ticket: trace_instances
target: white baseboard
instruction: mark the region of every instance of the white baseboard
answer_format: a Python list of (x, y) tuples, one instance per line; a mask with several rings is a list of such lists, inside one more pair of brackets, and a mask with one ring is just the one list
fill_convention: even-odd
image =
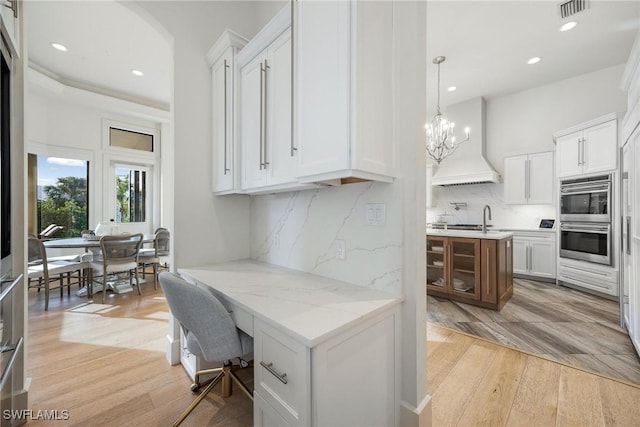
[(432, 427), (431, 398), (431, 396), (427, 394), (417, 407), (410, 405), (405, 402), (401, 402), (400, 409), (400, 427)]

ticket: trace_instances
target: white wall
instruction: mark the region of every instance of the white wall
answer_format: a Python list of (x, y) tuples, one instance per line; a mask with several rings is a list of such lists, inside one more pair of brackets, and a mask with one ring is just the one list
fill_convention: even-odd
[[(626, 110), (626, 95), (619, 88), (624, 65), (619, 65), (524, 91), (493, 99), (487, 100), (486, 141), (486, 155), (491, 164), (502, 175), (504, 170), (503, 158), (507, 156), (555, 150), (552, 133), (612, 112), (621, 113)], [(433, 188), (433, 208), (427, 210), (427, 222), (435, 222), (442, 213), (452, 214), (448, 222), (463, 223), (482, 223), (482, 207), (487, 204), (491, 206), (493, 219), (490, 223), (502, 228), (537, 228), (541, 218), (556, 218), (556, 208), (552, 205), (504, 205), (503, 200), (503, 184), (477, 184), (471, 185)], [(456, 211), (450, 206), (454, 202), (467, 202), (467, 207)]]
[(231, 259), (247, 258), (249, 254), (249, 222), (250, 202), (248, 196), (234, 196), (214, 197), (211, 191), (211, 91), (210, 72), (204, 56), (226, 27), (249, 39), (266, 23), (266, 19), (261, 13), (271, 12), (267, 5), (261, 6), (253, 2), (184, 1), (174, 2), (155, 2), (139, 1), (136, 5), (146, 11), (160, 23), (174, 38), (174, 101), (173, 105), (174, 153), (174, 253), (176, 266), (181, 267)]
[[(91, 104), (85, 104), (74, 95), (85, 91), (69, 88), (63, 88), (61, 93), (51, 92), (34, 82), (34, 77), (28, 80), (25, 104), (25, 144), (27, 153), (83, 159), (90, 161), (89, 176), (89, 188), (91, 199), (89, 210), (89, 227), (94, 229), (99, 221), (107, 221), (113, 216), (103, 204), (104, 181), (107, 172), (103, 167), (104, 154), (103, 147), (103, 120), (110, 120), (133, 126), (160, 131), (161, 124), (158, 120), (154, 121), (116, 112), (111, 108), (114, 100), (102, 95), (93, 95)], [(148, 229), (141, 230), (135, 229), (127, 230), (149, 233), (153, 231), (153, 227), (161, 224), (150, 224)], [(130, 103), (118, 100), (117, 105), (122, 106), (115, 111), (126, 111), (123, 106)], [(44, 76), (37, 76), (36, 80), (41, 83)], [(148, 106), (143, 109), (153, 112)], [(157, 115), (164, 116), (161, 110)], [(30, 75), (35, 72), (30, 69)]]

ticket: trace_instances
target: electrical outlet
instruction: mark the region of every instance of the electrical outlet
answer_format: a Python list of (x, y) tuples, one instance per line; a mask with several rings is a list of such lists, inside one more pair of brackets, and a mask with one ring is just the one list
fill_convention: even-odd
[(346, 257), (346, 244), (345, 240), (339, 239), (338, 239), (334, 242), (336, 242), (336, 258), (339, 259), (344, 260)]

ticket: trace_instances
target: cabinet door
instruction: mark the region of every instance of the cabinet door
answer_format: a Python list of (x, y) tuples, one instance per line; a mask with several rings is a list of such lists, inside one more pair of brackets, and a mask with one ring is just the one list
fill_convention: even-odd
[(450, 284), (452, 293), (469, 298), (480, 300), (481, 274), (481, 268), (480, 239), (450, 238), (449, 241), (451, 246), (449, 253), (451, 257), (450, 264)]
[(558, 138), (556, 142), (557, 170), (558, 177), (562, 177), (576, 175), (582, 173), (582, 165), (580, 143), (582, 132), (577, 132)]
[(266, 184), (266, 172), (264, 168), (263, 154), (264, 132), (264, 108), (263, 101), (264, 93), (263, 89), (264, 81), (264, 55), (259, 55), (240, 70), (240, 124), (239, 128), (242, 156), (242, 189), (248, 189), (258, 187)]
[(527, 195), (529, 204), (553, 204), (553, 193), (554, 173), (553, 152), (545, 152), (528, 155), (528, 164), (527, 168), (528, 176), (527, 180), (528, 186), (528, 191)]
[(212, 77), (212, 119), (213, 169), (212, 173), (213, 181), (213, 192), (219, 192), (233, 190), (235, 168), (233, 163), (234, 159), (232, 135), (233, 75), (233, 48), (228, 48), (224, 55), (214, 63), (211, 69)]
[(529, 274), (528, 263), (528, 252), (529, 244), (528, 240), (513, 238), (513, 274)]
[(583, 135), (584, 142), (583, 145), (583, 172), (587, 173), (605, 171), (611, 170), (616, 168), (618, 151), (617, 136), (617, 122), (614, 120), (585, 129)]
[(556, 277), (556, 255), (555, 242), (551, 239), (544, 240), (530, 240), (530, 274), (535, 276), (553, 279)]
[(447, 261), (446, 257), (447, 251), (447, 239), (440, 237), (435, 237), (429, 236), (426, 240), (426, 270), (427, 284), (428, 288), (432, 288), (441, 291), (445, 290), (447, 281), (446, 273), (447, 267)]
[(303, 176), (332, 172), (349, 168), (350, 129), (349, 125), (350, 109), (350, 71), (351, 59), (350, 26), (352, 2), (344, 1), (296, 1), (295, 6), (295, 82), (295, 139), (299, 146), (299, 175)]
[(527, 155), (522, 156), (506, 157), (504, 161), (504, 172), (505, 176), (504, 183), (504, 204), (527, 204)]
[(498, 279), (497, 258), (497, 240), (482, 239), (481, 244), (481, 300), (486, 302), (495, 303), (497, 302)]
[(254, 427), (271, 427), (275, 426), (290, 427), (291, 425), (270, 406), (260, 395), (257, 391), (254, 391), (253, 416), (254, 414)]
[(291, 32), (289, 28), (269, 46), (266, 62), (266, 121), (267, 125), (265, 154), (269, 185), (291, 182), (295, 181), (297, 160), (294, 156), (294, 151), (292, 147), (292, 132), (291, 89), (292, 85), (291, 60)]

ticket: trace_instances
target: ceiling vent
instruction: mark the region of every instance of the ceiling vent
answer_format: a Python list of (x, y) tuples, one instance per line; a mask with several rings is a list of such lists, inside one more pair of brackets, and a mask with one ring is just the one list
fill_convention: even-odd
[(559, 4), (559, 8), (560, 14), (562, 19), (566, 18), (581, 12), (589, 8), (589, 0), (569, 0)]

